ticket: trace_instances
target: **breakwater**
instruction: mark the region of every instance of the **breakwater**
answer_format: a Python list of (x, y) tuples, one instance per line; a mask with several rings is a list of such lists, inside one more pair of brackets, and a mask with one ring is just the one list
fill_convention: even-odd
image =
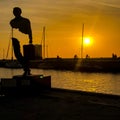
[(64, 70), (80, 71), (82, 72), (120, 72), (120, 59), (118, 58), (115, 59), (111, 58), (87, 58), (83, 59), (75, 58), (68, 58), (64, 59), (60, 58), (46, 58), (48, 59), (44, 59), (41, 63), (40, 61), (37, 65), (35, 61), (31, 62), (31, 67), (39, 68), (43, 69), (47, 69)]
[[(120, 58), (86, 58), (82, 59), (78, 58), (45, 58), (47, 59), (39, 60), (34, 60), (30, 61), (30, 67), (32, 68), (47, 69), (64, 70), (78, 71), (83, 72), (120, 72)], [(21, 67), (17, 61), (15, 60), (11, 62), (10, 61), (12, 60), (1, 60), (0, 63), (0, 67), (15, 68), (21, 68)], [(13, 64), (14, 63), (16, 64)]]

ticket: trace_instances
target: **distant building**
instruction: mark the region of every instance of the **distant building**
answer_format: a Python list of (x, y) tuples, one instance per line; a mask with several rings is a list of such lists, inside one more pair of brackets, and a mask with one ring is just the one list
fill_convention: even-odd
[(39, 44), (36, 45), (30, 44), (28, 45), (23, 45), (23, 53), (26, 58), (30, 60), (38, 60), (42, 59), (42, 45), (37, 45)]
[(79, 58), (78, 57), (75, 53), (74, 58), (75, 59)]
[(40, 45), (36, 44), (35, 47), (35, 59), (42, 59), (42, 45)]
[(117, 57), (117, 55), (113, 53), (112, 56), (112, 58), (116, 59)]
[(91, 57), (87, 54), (86, 53), (86, 58), (90, 58)]

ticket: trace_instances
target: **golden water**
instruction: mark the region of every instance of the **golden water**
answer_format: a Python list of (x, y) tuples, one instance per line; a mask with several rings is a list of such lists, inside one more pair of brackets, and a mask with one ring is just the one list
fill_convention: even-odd
[[(36, 74), (51, 75), (52, 88), (53, 87), (58, 88), (62, 88), (76, 90), (80, 90), (84, 91), (95, 92), (111, 94), (115, 94), (120, 95), (120, 74), (102, 73), (84, 73), (78, 72), (64, 71), (46, 70), (36, 69), (32, 69), (32, 74)], [(10, 69), (0, 68), (0, 78), (12, 78), (13, 75), (20, 75), (24, 72), (23, 71), (22, 69)]]

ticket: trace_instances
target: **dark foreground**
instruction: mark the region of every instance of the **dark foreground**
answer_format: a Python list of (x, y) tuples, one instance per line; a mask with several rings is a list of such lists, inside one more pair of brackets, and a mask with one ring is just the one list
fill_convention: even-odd
[(92, 94), (85, 92), (74, 92), (64, 91), (52, 89), (53, 90), (49, 90), (41, 91), (39, 94), (35, 95), (33, 93), (32, 97), (31, 95), (11, 96), (3, 97), (2, 95), (0, 98), (0, 120), (119, 120), (120, 118), (120, 97), (118, 96), (109, 96), (96, 94)]

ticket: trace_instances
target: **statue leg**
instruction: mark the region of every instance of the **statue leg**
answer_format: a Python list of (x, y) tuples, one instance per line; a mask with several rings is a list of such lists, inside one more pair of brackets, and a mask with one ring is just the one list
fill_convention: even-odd
[(23, 56), (22, 55), (20, 50), (20, 46), (19, 42), (16, 38), (12, 38), (12, 43), (14, 51), (15, 56), (22, 66), (24, 71), (24, 75), (23, 73), (24, 76), (29, 75), (30, 75), (29, 61), (28, 59)]

